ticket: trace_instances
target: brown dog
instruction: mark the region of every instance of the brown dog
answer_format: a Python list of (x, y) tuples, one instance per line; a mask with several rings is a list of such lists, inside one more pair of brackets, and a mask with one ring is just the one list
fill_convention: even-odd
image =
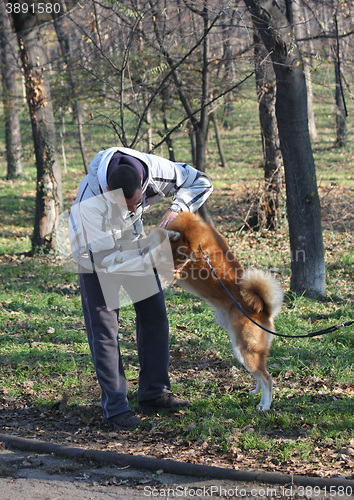
[(279, 284), (271, 275), (260, 270), (244, 270), (230, 250), (225, 238), (196, 214), (184, 212), (180, 214), (168, 227), (175, 267), (176, 279), (182, 287), (206, 301), (215, 309), (215, 318), (218, 324), (229, 332), (235, 356), (257, 380), (257, 385), (253, 393), (255, 394), (262, 390), (261, 400), (257, 408), (261, 410), (269, 410), (272, 399), (272, 379), (266, 367), (272, 336), (254, 324), (239, 310), (210, 269), (202, 253), (200, 245), (209, 259), (211, 265), (234, 299), (238, 302), (251, 318), (266, 328), (274, 331), (273, 319), (280, 310), (283, 298), (282, 290)]

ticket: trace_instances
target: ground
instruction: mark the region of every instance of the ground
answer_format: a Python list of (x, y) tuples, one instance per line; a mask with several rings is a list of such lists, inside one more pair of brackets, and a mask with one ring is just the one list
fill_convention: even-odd
[[(234, 434), (228, 437), (227, 453), (220, 444), (213, 444), (213, 440), (193, 438), (188, 437), (199, 417), (195, 414), (188, 425), (183, 427), (184, 409), (173, 415), (173, 426), (164, 423), (170, 416), (162, 412), (152, 416), (143, 416), (144, 428), (133, 431), (112, 431), (103, 424), (97, 380), (93, 377), (87, 388), (86, 400), (93, 402), (84, 406), (67, 399), (65, 393), (53, 404), (38, 405), (33, 403), (34, 397), (31, 379), (22, 383), (23, 397), (13, 397), (4, 390), (0, 391), (0, 428), (3, 433), (78, 447), (177, 460), (187, 463), (195, 463), (241, 470), (260, 470), (271, 472), (327, 477), (344, 477), (353, 479), (354, 453), (354, 440), (348, 441), (339, 449), (333, 444), (318, 440), (318, 446), (312, 437), (310, 446), (315, 449), (317, 456), (309, 461), (295, 455), (283, 460), (275, 459), (269, 451), (251, 447), (247, 450), (239, 444), (239, 437), (251, 437), (255, 431), (251, 423), (235, 430)], [(208, 381), (204, 388), (207, 392), (207, 384), (218, 383), (218, 394), (241, 397), (246, 402), (251, 388), (248, 374), (216, 355), (206, 356), (196, 348), (193, 356), (183, 348), (171, 350), (171, 369), (175, 382), (183, 386), (187, 381), (205, 377)], [(352, 397), (354, 390), (353, 382), (326, 387), (322, 379), (313, 375), (303, 375), (301, 379), (294, 379), (290, 370), (282, 376), (290, 390), (283, 400), (302, 397), (315, 406), (320, 400), (333, 406)], [(345, 232), (354, 223), (349, 203), (350, 193), (348, 189), (342, 196), (338, 192), (325, 195), (324, 223), (329, 231), (335, 228)], [(302, 425), (301, 405), (294, 404), (294, 413), (298, 419), (298, 426), (293, 434), (282, 435), (282, 424), (275, 424), (272, 431), (267, 430), (267, 436), (283, 443), (290, 442), (307, 441), (309, 428)], [(4, 453), (0, 458), (0, 475), (5, 480), (11, 477), (20, 477), (24, 469), (34, 470), (42, 459), (37, 457), (24, 458), (16, 472), (4, 459)], [(213, 217), (232, 242), (230, 211), (217, 213), (214, 209)], [(4, 255), (1, 261), (6, 265), (24, 262), (26, 257)], [(77, 287), (65, 285), (61, 291), (65, 294), (78, 294)], [(279, 384), (275, 373), (275, 396), (286, 389)], [(182, 320), (175, 328), (182, 331), (187, 329)], [(234, 193), (230, 194), (229, 210), (235, 202)], [(81, 464), (80, 474), (89, 469), (89, 464)], [(131, 394), (134, 408), (136, 395), (133, 388)], [(277, 409), (272, 409), (273, 414), (277, 423)], [(139, 481), (128, 485), (139, 488)], [(225, 412), (225, 423), (230, 424), (229, 418)], [(238, 403), (238, 412), (242, 412), (242, 403)], [(335, 239), (329, 240), (335, 246)], [(149, 474), (151, 481), (156, 480)]]

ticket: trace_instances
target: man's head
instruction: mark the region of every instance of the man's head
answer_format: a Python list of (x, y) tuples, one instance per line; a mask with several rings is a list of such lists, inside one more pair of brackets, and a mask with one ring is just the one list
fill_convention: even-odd
[(122, 190), (124, 195), (128, 210), (132, 212), (135, 212), (137, 208), (142, 202), (142, 181), (141, 177), (135, 168), (129, 165), (123, 164), (115, 167), (110, 171), (107, 179), (109, 191)]

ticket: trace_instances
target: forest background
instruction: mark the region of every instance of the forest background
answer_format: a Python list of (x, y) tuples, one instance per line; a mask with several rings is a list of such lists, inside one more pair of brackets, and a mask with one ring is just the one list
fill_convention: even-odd
[[(227, 335), (216, 327), (208, 307), (177, 289), (166, 291), (171, 323), (172, 377), (177, 390), (192, 399), (192, 409), (169, 418), (160, 415), (148, 423), (140, 439), (123, 433), (115, 439), (99, 429), (98, 390), (88, 352), (75, 275), (60, 267), (56, 251), (55, 230), (57, 216), (70, 206), (88, 163), (97, 151), (113, 145), (126, 145), (193, 164), (210, 175), (215, 188), (206, 214), (226, 237), (244, 266), (263, 266), (277, 274), (288, 294), (276, 327), (287, 334), (326, 326), (353, 318), (352, 253), (353, 131), (352, 109), (353, 60), (351, 4), (339, 2), (285, 2), (271, 26), (273, 49), (262, 43), (254, 28), (256, 3), (202, 1), (191, 2), (90, 2), (54, 20), (37, 15), (32, 29), (13, 33), (5, 2), (1, 2), (2, 34), (9, 30), (1, 40), (3, 114), (1, 172), (1, 280), (2, 425), (5, 430), (62, 441), (69, 439), (84, 445), (164, 456), (177, 455), (191, 461), (246, 467), (329, 474), (347, 474), (353, 462), (353, 339), (350, 330), (309, 341), (275, 340), (269, 365), (276, 382), (274, 410), (265, 415), (254, 415), (255, 397), (246, 395), (251, 383), (246, 373), (235, 369)], [(307, 207), (318, 198), (324, 251), (326, 291), (316, 300), (291, 292), (297, 287), (292, 266), (299, 248), (291, 248), (287, 200), (298, 184), (284, 181), (287, 155), (289, 135), (291, 140), (309, 138), (294, 145), (306, 155), (306, 164), (299, 167), (318, 174), (315, 185), (305, 177)], [(132, 400), (136, 397), (136, 360), (133, 313), (129, 308), (122, 322), (122, 339)], [(299, 91), (286, 94), (276, 107), (277, 89), (285, 90), (278, 67), (287, 68)], [(278, 124), (283, 122), (295, 117), (301, 125), (297, 135), (290, 128), (279, 140)], [(165, 207), (158, 205), (150, 213), (146, 226), (153, 227)], [(22, 48), (34, 48), (33, 59), (18, 56), (18, 39)], [(36, 127), (39, 115), (47, 126), (45, 134)], [(15, 122), (17, 113), (18, 135), (8, 136)], [(307, 226), (298, 211), (299, 233)], [(307, 82), (305, 96), (301, 84), (303, 74)], [(52, 120), (40, 114), (52, 109)]]

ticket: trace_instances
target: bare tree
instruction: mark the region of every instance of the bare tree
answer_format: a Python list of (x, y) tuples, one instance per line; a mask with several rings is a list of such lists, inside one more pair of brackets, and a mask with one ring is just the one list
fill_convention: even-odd
[(202, 47), (201, 56), (202, 60), (201, 69), (201, 84), (202, 90), (199, 98), (201, 104), (199, 113), (199, 117), (196, 116), (186, 87), (184, 84), (175, 60), (168, 47), (161, 31), (161, 26), (163, 25), (161, 5), (155, 1), (149, 0), (150, 8), (156, 39), (161, 53), (164, 57), (171, 71), (173, 80), (181, 102), (187, 114), (191, 124), (191, 133), (192, 137), (191, 141), (193, 152), (193, 160), (197, 169), (201, 171), (205, 171), (205, 160), (208, 122), (208, 110), (205, 104), (210, 98), (210, 78), (209, 57), (209, 38), (206, 36), (209, 29), (209, 17), (208, 0), (203, 0), (203, 8), (200, 10), (193, 9), (203, 20), (203, 35), (201, 43)]
[[(234, 77), (234, 66), (233, 68), (234, 56), (231, 42), (233, 39), (233, 27), (236, 9), (233, 9), (231, 15), (231, 16), (222, 15), (222, 25), (221, 30), (223, 46), (223, 55), (225, 74), (225, 79), (231, 87)], [(226, 129), (231, 127), (234, 112), (231, 99), (232, 95), (233, 94), (229, 93), (225, 96), (223, 127)]]
[(335, 81), (335, 92), (336, 114), (336, 147), (346, 147), (348, 143), (347, 111), (344, 95), (344, 89), (342, 72), (341, 67), (341, 45), (339, 35), (339, 23), (338, 19), (339, 13), (339, 3), (335, 2), (333, 23), (335, 28), (335, 33), (336, 37), (333, 49), (334, 55)]
[(6, 147), (7, 169), (7, 179), (15, 179), (22, 176), (23, 172), (22, 157), (22, 150), (19, 115), (18, 108), (16, 102), (16, 80), (15, 75), (18, 70), (17, 63), (15, 56), (18, 52), (18, 48), (16, 39), (13, 34), (10, 23), (3, 0), (0, 0), (0, 54), (1, 76), (3, 88), (3, 101), (5, 120), (5, 135)]
[(294, 41), (291, 25), (276, 3), (269, 0), (245, 0), (264, 43), (272, 58), (277, 81), (276, 113), (282, 154), (284, 162), (291, 252), (291, 289), (297, 293), (312, 296), (325, 293), (325, 273), (324, 252), (321, 223), (321, 212), (316, 179), (316, 175), (307, 120), (307, 93), (301, 55)]
[(12, 16), (19, 43), (22, 66), (25, 78), (27, 103), (29, 108), (35, 152), (37, 173), (35, 223), (32, 241), (32, 249), (33, 253), (40, 251), (48, 251), (56, 248), (56, 228), (61, 206), (62, 197), (61, 172), (57, 149), (54, 119), (49, 85), (45, 68), (46, 62), (46, 56), (41, 36), (37, 24), (36, 15), (29, 10), (25, 13), (25, 9), (19, 9), (20, 13), (12, 10)]
[[(200, 27), (194, 29), (196, 40), (194, 48), (198, 53), (200, 63), (199, 80), (198, 78), (199, 93), (192, 93), (191, 88), (185, 85), (180, 71), (181, 61), (180, 56), (176, 60), (166, 42), (161, 30), (163, 24), (162, 13), (160, 2), (149, 0), (154, 30), (159, 49), (170, 69), (172, 78), (181, 103), (188, 118), (189, 124), (189, 132), (191, 144), (193, 163), (198, 170), (204, 172), (206, 168), (206, 156), (209, 115), (212, 111), (211, 105), (212, 97), (210, 77), (211, 73), (210, 42), (210, 31), (222, 14), (222, 9), (215, 15), (211, 16), (210, 0), (204, 0), (200, 3), (194, 2), (187, 4), (191, 16), (199, 18), (197, 23)], [(212, 222), (207, 206), (205, 203), (199, 211), (203, 218)], [(220, 157), (223, 158), (220, 138), (217, 136)], [(196, 111), (192, 103), (193, 99), (199, 101), (199, 105)], [(218, 127), (214, 117), (213, 117), (217, 135)]]
[(307, 89), (307, 99), (308, 117), (310, 136), (315, 142), (317, 138), (317, 132), (313, 107), (313, 94), (312, 89), (311, 66), (310, 67), (311, 59), (311, 53), (308, 49), (307, 53), (310, 53), (310, 57), (306, 56), (306, 44), (311, 47), (311, 37), (309, 36), (310, 32), (306, 15), (307, 10), (306, 10), (304, 5), (298, 1), (291, 1), (289, 7), (292, 12), (292, 19), (294, 32), (299, 49), (301, 50)]
[(78, 130), (79, 144), (85, 172), (87, 173), (88, 169), (88, 164), (84, 142), (83, 125), (83, 116), (81, 103), (79, 98), (76, 80), (74, 74), (72, 56), (72, 43), (70, 31), (65, 28), (65, 18), (54, 15), (54, 24), (61, 50), (61, 53), (65, 64), (71, 91), (71, 99), (73, 104), (74, 114), (74, 118), (77, 124)]
[[(150, 109), (154, 121), (154, 133), (160, 135), (163, 141), (167, 142), (173, 133), (189, 121), (191, 132), (192, 156), (198, 164), (201, 171), (205, 169), (205, 152), (209, 115), (215, 108), (209, 105), (224, 96), (239, 84), (229, 78), (226, 82), (223, 74), (215, 71), (217, 66), (226, 68), (223, 62), (223, 45), (219, 53), (217, 48), (210, 47), (214, 36), (215, 47), (222, 35), (218, 23), (223, 14), (227, 0), (221, 3), (210, 0), (199, 2), (138, 1), (128, 0), (119, 4), (97, 3), (96, 10), (103, 9), (101, 13), (101, 22), (96, 27), (96, 36), (86, 28), (80, 28), (89, 41), (85, 47), (92, 46), (100, 62), (84, 66), (96, 81), (105, 80), (107, 91), (106, 98), (110, 94), (115, 103), (118, 119), (113, 118), (112, 108), (110, 115), (105, 117), (115, 129), (121, 143), (133, 147), (148, 130)], [(112, 50), (105, 44), (108, 39), (118, 45)], [(173, 119), (166, 114), (167, 107), (174, 108)], [(210, 75), (214, 72), (218, 73), (214, 81), (210, 83)], [(156, 135), (150, 139), (156, 148)], [(159, 129), (159, 122), (164, 126)]]
[(258, 209), (256, 215), (258, 227), (265, 227), (272, 230), (277, 229), (280, 223), (280, 199), (282, 187), (283, 170), (282, 167), (282, 158), (275, 107), (276, 95), (276, 79), (272, 63), (266, 48), (256, 30), (254, 34), (255, 49), (256, 85), (258, 102), (264, 163), (264, 178), (265, 182), (264, 189), (258, 204)]

